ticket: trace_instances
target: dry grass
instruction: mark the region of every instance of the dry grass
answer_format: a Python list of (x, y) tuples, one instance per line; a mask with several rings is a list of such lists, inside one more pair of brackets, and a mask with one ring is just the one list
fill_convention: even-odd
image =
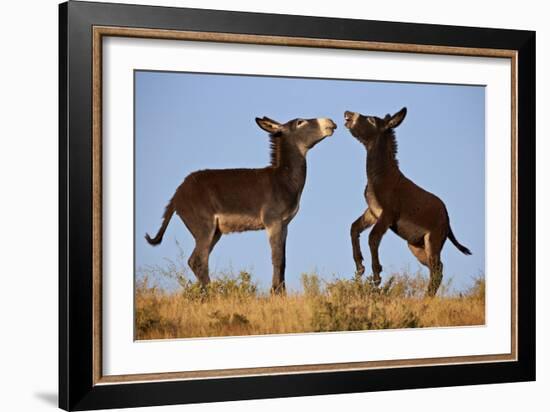
[(448, 284), (443, 286), (436, 298), (424, 298), (427, 280), (419, 273), (412, 275), (405, 273), (394, 275), (379, 288), (373, 286), (369, 279), (337, 279), (327, 282), (322, 280), (316, 275), (302, 275), (302, 293), (293, 292), (283, 296), (273, 296), (258, 290), (249, 273), (243, 271), (237, 275), (225, 274), (218, 276), (205, 290), (187, 278), (185, 272), (176, 270), (177, 265), (170, 263), (167, 268), (148, 268), (149, 275), (155, 273), (170, 277), (178, 281), (180, 288), (172, 293), (151, 284), (145, 275), (136, 287), (136, 338), (140, 340), (155, 339), (318, 332), (479, 325), (485, 324), (485, 283), (483, 277), (475, 279), (472, 287), (467, 292), (458, 294), (450, 292)]

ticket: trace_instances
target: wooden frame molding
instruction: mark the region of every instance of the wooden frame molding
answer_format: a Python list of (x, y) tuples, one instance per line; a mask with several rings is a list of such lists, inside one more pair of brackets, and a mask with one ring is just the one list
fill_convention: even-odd
[[(408, 44), (276, 36), (151, 29), (105, 26), (94, 26), (92, 36), (92, 82), (93, 99), (92, 124), (92, 165), (93, 209), (92, 213), (93, 243), (93, 385), (100, 385), (155, 381), (188, 380), (203, 378), (233, 377), (318, 372), (326, 372), (419, 366), (426, 366), (516, 361), (518, 352), (518, 276), (518, 235), (517, 218), (518, 208), (517, 202), (518, 186), (518, 122), (517, 103), (518, 53), (514, 50), (474, 48)], [(512, 237), (511, 248), (512, 252), (511, 341), (511, 354), (504, 354), (435, 358), (308, 365), (297, 365), (278, 367), (230, 369), (217, 370), (104, 376), (102, 371), (102, 177), (102, 42), (104, 36), (174, 40), (286, 46), (344, 49), (391, 52), (505, 58), (511, 60), (511, 109), (512, 172), (511, 176), (512, 188), (512, 213), (511, 217)]]

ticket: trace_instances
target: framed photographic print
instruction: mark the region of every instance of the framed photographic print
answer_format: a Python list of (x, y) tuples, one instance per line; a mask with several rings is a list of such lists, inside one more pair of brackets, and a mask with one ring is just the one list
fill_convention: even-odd
[(535, 32), (523, 31), (82, 2), (60, 4), (60, 408), (79, 410), (535, 380)]

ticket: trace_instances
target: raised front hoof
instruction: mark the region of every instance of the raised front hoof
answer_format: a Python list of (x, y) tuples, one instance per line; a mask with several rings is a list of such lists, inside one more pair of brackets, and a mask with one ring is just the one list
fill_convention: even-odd
[(277, 285), (273, 285), (270, 291), (271, 293), (271, 295), (278, 296), (285, 296), (286, 294), (286, 288), (284, 282), (283, 284)]
[(355, 272), (355, 277), (357, 278), (361, 278), (363, 275), (365, 271), (365, 267), (362, 265), (358, 266)]

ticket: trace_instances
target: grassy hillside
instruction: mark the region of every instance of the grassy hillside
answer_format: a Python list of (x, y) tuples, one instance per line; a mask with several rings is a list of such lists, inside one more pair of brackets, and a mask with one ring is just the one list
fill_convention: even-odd
[[(419, 273), (413, 275), (406, 273), (394, 274), (379, 288), (374, 287), (368, 279), (336, 279), (325, 281), (315, 274), (305, 274), (301, 276), (302, 292), (288, 292), (286, 296), (271, 296), (268, 291), (260, 291), (249, 272), (241, 272), (237, 275), (223, 274), (216, 276), (207, 288), (203, 289), (186, 274), (170, 262), (166, 268), (149, 268), (136, 286), (136, 340), (155, 339), (295, 333), (367, 330), (476, 325), (482, 325), (485, 321), (485, 283), (482, 277), (475, 279), (471, 288), (465, 293), (451, 293), (448, 284), (442, 286), (436, 298), (424, 298), (428, 279)], [(178, 281), (179, 287), (176, 291), (168, 291), (152, 284), (151, 278), (158, 275), (170, 277)]]

